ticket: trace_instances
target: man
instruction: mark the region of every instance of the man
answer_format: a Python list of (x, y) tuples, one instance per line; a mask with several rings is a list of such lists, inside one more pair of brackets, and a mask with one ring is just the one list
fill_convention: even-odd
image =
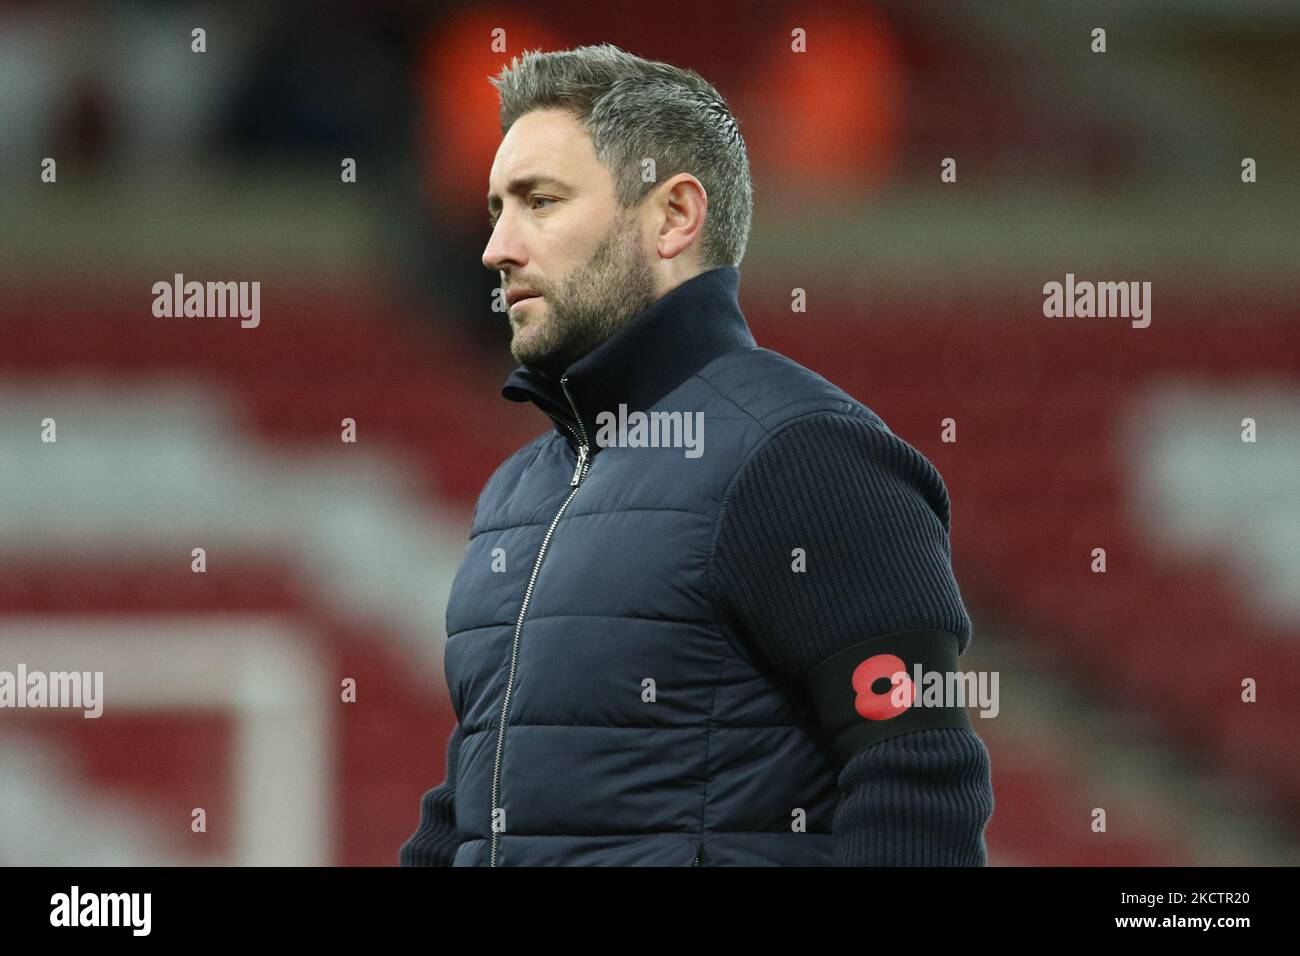
[(738, 304), (739, 271), (751, 220), (751, 188), (745, 144), (725, 101), (701, 76), (604, 45), (516, 58), (497, 78), (503, 136), (489, 176), (491, 235), (482, 263), (500, 272), (518, 367), (502, 389), (507, 400), (535, 403), (554, 426), (506, 460), (484, 486), (447, 608), (446, 678), (458, 722), (448, 746), (446, 782), (424, 795), (419, 828), (400, 850), (403, 865), (984, 865), (983, 830), (993, 807), (988, 755), (963, 708), (915, 707), (893, 693), (914, 669), (952, 671), (972, 629), (950, 566), (948, 494), (935, 468), (864, 405), (791, 359), (756, 346)]

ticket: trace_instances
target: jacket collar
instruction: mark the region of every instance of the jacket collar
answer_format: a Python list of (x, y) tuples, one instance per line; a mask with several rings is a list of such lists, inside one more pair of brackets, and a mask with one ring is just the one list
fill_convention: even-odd
[[(619, 404), (626, 404), (628, 412), (646, 410), (717, 357), (729, 351), (757, 345), (738, 304), (740, 270), (736, 267), (718, 267), (689, 278), (636, 315), (612, 336), (568, 367), (563, 377), (582, 420), (593, 455), (596, 451), (597, 415), (602, 412), (618, 413)], [(531, 401), (555, 421), (555, 429), (566, 438), (572, 437), (569, 424), (574, 422), (573, 410), (559, 382), (523, 365), (511, 374), (502, 388), (504, 398), (517, 402)]]

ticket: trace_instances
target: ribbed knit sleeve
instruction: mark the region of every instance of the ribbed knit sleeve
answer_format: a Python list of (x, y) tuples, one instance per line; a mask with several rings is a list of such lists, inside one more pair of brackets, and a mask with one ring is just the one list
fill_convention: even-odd
[[(730, 485), (720, 515), (711, 573), (723, 610), (748, 653), (794, 689), (807, 672), (840, 651), (873, 638), (913, 630), (942, 630), (957, 636), (960, 654), (970, 642), (971, 624), (952, 571), (949, 539), (949, 498), (939, 474), (921, 454), (880, 424), (864, 418), (828, 412), (809, 416), (779, 430), (754, 452)], [(983, 830), (994, 809), (989, 759), (984, 743), (970, 729), (938, 728), (900, 734), (863, 749), (838, 771), (841, 799), (833, 820), (838, 865), (985, 865)]]
[(449, 739), (444, 782), (425, 793), (421, 801), (420, 821), (417, 830), (399, 849), (399, 862), (400, 866), (451, 866), (459, 843), (454, 810), (456, 766), (461, 743), (461, 729), (458, 723)]

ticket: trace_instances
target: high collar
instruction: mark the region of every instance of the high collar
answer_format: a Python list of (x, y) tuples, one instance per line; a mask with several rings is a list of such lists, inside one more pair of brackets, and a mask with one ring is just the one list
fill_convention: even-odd
[[(740, 272), (737, 267), (719, 267), (694, 276), (674, 288), (629, 320), (621, 329), (566, 369), (562, 376), (583, 422), (591, 451), (595, 453), (596, 417), (602, 412), (618, 413), (618, 405), (626, 404), (628, 412), (646, 410), (718, 356), (739, 348), (754, 347), (756, 343), (740, 309), (738, 298)], [(568, 438), (574, 413), (560, 383), (528, 367), (522, 365), (511, 374), (502, 388), (504, 398), (518, 402), (531, 401), (554, 420), (556, 431)]]

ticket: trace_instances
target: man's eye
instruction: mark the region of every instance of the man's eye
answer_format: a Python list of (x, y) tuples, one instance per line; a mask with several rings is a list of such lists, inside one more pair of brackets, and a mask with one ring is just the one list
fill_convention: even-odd
[[(529, 204), (531, 208), (538, 208), (534, 204), (539, 201), (547, 203), (554, 203), (559, 201), (553, 198), (542, 196), (532, 196), (529, 200)], [(488, 225), (490, 231), (495, 230), (497, 219), (489, 216)]]

